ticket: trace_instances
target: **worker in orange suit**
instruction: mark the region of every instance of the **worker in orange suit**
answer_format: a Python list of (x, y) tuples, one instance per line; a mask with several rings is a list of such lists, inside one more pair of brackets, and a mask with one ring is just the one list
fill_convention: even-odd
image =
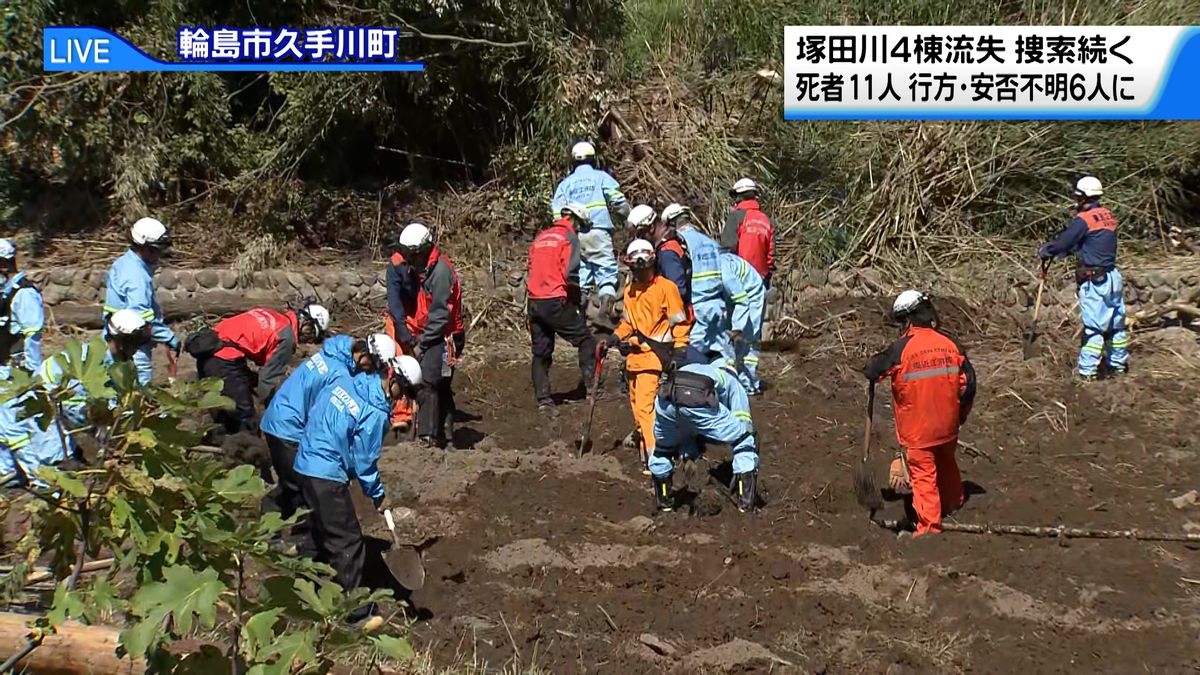
[(973, 403), (976, 390), (975, 371), (961, 346), (952, 338), (938, 329), (936, 312), (928, 296), (916, 290), (905, 290), (893, 303), (893, 316), (904, 323), (903, 335), (887, 349), (871, 358), (863, 371), (872, 384), (890, 377), (892, 390), (897, 438), (903, 450), (911, 484), (913, 509), (916, 519), (914, 537), (941, 531), (942, 518), (964, 504), (963, 485), (955, 457), (960, 426), (965, 422)]
[(625, 261), (633, 276), (624, 293), (622, 319), (613, 334), (597, 345), (597, 357), (601, 358), (605, 352), (615, 346), (626, 356), (625, 366), (631, 407), (638, 433), (640, 457), (643, 473), (649, 476), (648, 459), (654, 448), (655, 399), (661, 374), (686, 354), (688, 339), (688, 314), (676, 284), (656, 273), (654, 247), (648, 240), (636, 239), (628, 245)]
[[(417, 304), (420, 287), (420, 282), (416, 271), (404, 258), (399, 251), (393, 251), (386, 273), (387, 307), (385, 313), (385, 329), (387, 334), (394, 339), (399, 346), (403, 355), (413, 355), (416, 340), (413, 334), (416, 329)], [(391, 428), (396, 431), (407, 429), (411, 425), (415, 411), (415, 403), (404, 395), (394, 402), (391, 417)]]

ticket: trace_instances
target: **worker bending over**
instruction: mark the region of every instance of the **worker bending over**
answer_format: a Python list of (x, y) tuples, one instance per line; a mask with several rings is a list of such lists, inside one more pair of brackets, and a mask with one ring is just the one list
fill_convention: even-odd
[(775, 267), (775, 227), (769, 217), (761, 210), (759, 202), (760, 186), (750, 178), (742, 178), (735, 183), (729, 194), (736, 202), (726, 219), (721, 238), (722, 249), (734, 253), (751, 264), (763, 279), (764, 285), (768, 287)]
[(415, 315), (411, 328), (417, 343), (417, 357), (421, 365), (424, 386), (418, 399), (417, 430), (420, 441), (427, 446), (445, 447), (452, 438), (452, 423), (455, 407), (452, 385), (454, 370), (465, 346), (465, 336), (462, 312), (462, 292), (458, 276), (450, 259), (441, 252), (428, 228), (420, 223), (410, 223), (401, 232), (397, 246), (404, 259), (416, 270), (419, 284)]
[(733, 367), (749, 396), (761, 394), (762, 384), (758, 376), (766, 291), (764, 281), (754, 267), (741, 257), (723, 251), (720, 255), (723, 288), (728, 305), (730, 336), (730, 353), (725, 355), (727, 363)]
[(18, 268), (15, 245), (7, 239), (0, 239), (0, 380), (8, 380), (12, 365), (16, 365), (30, 372), (37, 372), (42, 362), (42, 330), (44, 326), (45, 318), (42, 296), (37, 286), (27, 279), (25, 273)]
[[(234, 400), (235, 411), (218, 411), (214, 417), (229, 435), (243, 430), (257, 433), (259, 428), (255, 398), (266, 404), (282, 381), (296, 349), (297, 342), (316, 343), (322, 339), (329, 327), (331, 318), (327, 309), (318, 304), (306, 303), (298, 310), (277, 311), (265, 308), (256, 308), (222, 320), (212, 329), (202, 330), (189, 336), (186, 350), (197, 359), (197, 369), (202, 377), (221, 378), (224, 383), (222, 394)], [(259, 367), (256, 375), (247, 364), (252, 361)]]
[(177, 356), (181, 346), (180, 340), (165, 323), (162, 311), (155, 295), (153, 276), (164, 252), (170, 245), (169, 233), (161, 222), (152, 218), (143, 218), (134, 223), (130, 231), (131, 246), (127, 252), (115, 260), (106, 277), (105, 299), (103, 308), (105, 325), (112, 314), (121, 309), (133, 309), (151, 326), (152, 342), (142, 347), (134, 357), (138, 380), (143, 386), (151, 381), (152, 373), (151, 352), (155, 343), (164, 345)]
[(682, 359), (687, 349), (687, 314), (675, 284), (656, 274), (654, 249), (648, 240), (636, 239), (628, 245), (625, 260), (633, 277), (624, 292), (622, 319), (613, 333), (597, 347), (597, 358), (603, 358), (603, 353), (617, 345), (625, 356), (625, 369), (629, 387), (629, 400), (638, 433), (639, 460), (644, 472), (648, 472), (648, 454), (654, 450), (654, 399), (662, 373), (674, 362), (677, 355)]
[(535, 396), (539, 409), (549, 409), (555, 404), (551, 396), (550, 377), (556, 334), (577, 348), (580, 379), (575, 391), (576, 398), (583, 398), (594, 387), (595, 339), (580, 306), (581, 293), (579, 283), (580, 256), (579, 233), (587, 233), (591, 227), (587, 209), (576, 203), (569, 203), (561, 209), (560, 216), (551, 226), (537, 235), (530, 246), (527, 265), (527, 318), (531, 342), (531, 375)]
[(903, 451), (911, 482), (912, 503), (917, 519), (915, 536), (941, 531), (942, 517), (961, 507), (964, 502), (963, 486), (955, 458), (959, 429), (969, 414), (976, 391), (975, 371), (965, 353), (954, 339), (939, 331), (934, 307), (926, 294), (907, 289), (897, 297), (893, 306), (893, 317), (905, 324), (902, 336), (887, 349), (871, 358), (863, 370), (872, 384), (889, 377), (891, 381), (897, 439)]
[[(402, 395), (414, 396), (421, 385), (421, 366), (413, 357), (402, 355), (393, 360), (388, 367), (377, 373), (363, 373), (334, 381), (318, 394), (302, 433), (294, 466), (304, 503), (313, 510), (310, 516), (312, 545), (317, 552), (316, 561), (332, 565), (336, 580), (347, 592), (361, 585), (366, 550), (361, 528), (355, 512), (349, 486), (350, 479), (357, 479), (363, 492), (381, 513), (387, 508), (385, 488), (380, 478), (378, 463), (385, 432), (388, 428), (392, 403)], [(349, 617), (351, 621), (362, 620), (375, 613), (376, 607), (368, 605), (355, 610)]]
[(1083, 343), (1078, 357), (1077, 372), (1083, 380), (1095, 380), (1101, 362), (1106, 356), (1108, 371), (1115, 376), (1127, 371), (1129, 337), (1126, 328), (1126, 310), (1123, 295), (1123, 278), (1116, 266), (1118, 222), (1110, 210), (1098, 204), (1104, 188), (1096, 177), (1086, 176), (1077, 181), (1074, 191), (1076, 214), (1069, 225), (1053, 240), (1039, 249), (1040, 259), (1047, 261), (1073, 253), (1077, 255), (1076, 281), (1078, 286), (1078, 298), (1083, 326)]
[(670, 512), (675, 507), (672, 488), (673, 460), (677, 457), (685, 462), (699, 459), (705, 441), (731, 445), (733, 478), (730, 487), (738, 509), (742, 512), (753, 511), (757, 505), (757, 474), (759, 459), (755, 433), (747, 394), (734, 372), (721, 359), (714, 364), (692, 363), (681, 366), (669, 373), (655, 401), (654, 436), (657, 444), (649, 462), (657, 509)]
[(551, 204), (551, 217), (557, 217), (568, 203), (580, 203), (588, 212), (591, 229), (585, 233), (580, 233), (581, 261), (580, 284), (582, 291), (581, 306), (586, 308), (594, 291), (598, 299), (600, 313), (607, 319), (612, 316), (617, 296), (618, 270), (612, 235), (614, 226), (610, 208), (622, 218), (628, 217), (630, 207), (617, 182), (612, 176), (596, 167), (595, 149), (591, 143), (582, 140), (572, 147), (573, 171), (557, 185)]
[(262, 418), (260, 427), (268, 447), (277, 482), (273, 500), (283, 518), (289, 518), (300, 508), (305, 508), (293, 467), (300, 439), (309, 415), (319, 393), (332, 383), (362, 373), (378, 373), (394, 361), (398, 354), (397, 342), (385, 334), (374, 334), (363, 340), (344, 335), (331, 336), (325, 340), (320, 351), (312, 356), (290, 374), (272, 398)]

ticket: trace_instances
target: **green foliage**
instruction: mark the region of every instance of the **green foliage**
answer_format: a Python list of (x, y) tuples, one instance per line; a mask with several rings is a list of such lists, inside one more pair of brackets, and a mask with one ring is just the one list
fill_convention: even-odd
[[(194, 415), (232, 403), (221, 395), (219, 379), (139, 387), (131, 363), (103, 366), (104, 343), (96, 340), (83, 358), (81, 344), (72, 341), (58, 361), (64, 375), (51, 387), (20, 372), (0, 388), (0, 397), (23, 397), (23, 413), (53, 416), (82, 383), (88, 400), (86, 427), (72, 431), (77, 437), (97, 440), (93, 465), (77, 470), (43, 468), (37, 475), (46, 486), (29, 490), (37, 497), (28, 502), (29, 529), (15, 550), (23, 561), (9, 578), (22, 579), (30, 563), (47, 559), (59, 582), (42, 623), (51, 630), (69, 620), (99, 621), (112, 616), (127, 617), (119, 645), (128, 654), (148, 657), (160, 672), (213, 672), (216, 652), (167, 649), (179, 639), (214, 634), (236, 645), (243, 672), (280, 675), (295, 672), (295, 664), (309, 664), (304, 672), (326, 672), (341, 654), (366, 653), (385, 659), (409, 652), (401, 636), (367, 636), (344, 621), (357, 606), (388, 598), (390, 593), (356, 589), (349, 593), (325, 578), (333, 571), (326, 566), (282, 552), (268, 543), (297, 522), (274, 513), (258, 515), (267, 487), (252, 466), (227, 467), (210, 454), (194, 449), (204, 430), (193, 425)], [(71, 564), (111, 551), (116, 561), (108, 571), (82, 577), (68, 574)], [(10, 581), (6, 595), (18, 591)]]

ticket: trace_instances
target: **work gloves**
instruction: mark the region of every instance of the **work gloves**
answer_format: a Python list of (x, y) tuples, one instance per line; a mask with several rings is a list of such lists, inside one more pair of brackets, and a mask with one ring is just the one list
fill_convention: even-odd
[(1053, 258), (1053, 256), (1050, 251), (1050, 247), (1048, 244), (1041, 246), (1038, 250), (1038, 255), (1040, 259), (1044, 260), (1049, 260)]
[(902, 458), (896, 457), (890, 465), (889, 474), (889, 485), (894, 491), (902, 493), (911, 490), (911, 482), (904, 462)]

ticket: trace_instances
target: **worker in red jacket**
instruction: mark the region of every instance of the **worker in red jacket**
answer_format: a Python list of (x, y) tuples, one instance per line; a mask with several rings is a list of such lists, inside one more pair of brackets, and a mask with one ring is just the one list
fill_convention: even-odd
[(955, 457), (960, 427), (965, 421), (973, 404), (976, 388), (975, 372), (965, 353), (954, 339), (938, 330), (936, 314), (928, 296), (915, 290), (906, 290), (898, 296), (893, 306), (893, 316), (906, 324), (903, 335), (887, 349), (871, 358), (863, 372), (872, 383), (890, 377), (892, 390), (897, 438), (903, 449), (912, 489), (912, 505), (916, 518), (916, 536), (941, 531), (942, 517), (961, 507), (964, 502), (963, 485)]
[(420, 283), (415, 314), (410, 325), (416, 341), (417, 357), (421, 365), (424, 387), (420, 390), (416, 420), (418, 438), (423, 445), (445, 447), (452, 438), (452, 425), (455, 409), (452, 387), (453, 371), (465, 345), (465, 332), (461, 286), (453, 264), (438, 248), (429, 229), (421, 223), (410, 223), (401, 232), (397, 246), (398, 252), (417, 272)]
[(769, 289), (772, 274), (775, 266), (775, 229), (771, 219), (760, 209), (759, 200), (760, 187), (753, 179), (743, 178), (736, 182), (729, 193), (736, 203), (726, 219), (721, 239), (722, 249), (735, 253), (752, 265), (762, 278)]
[(568, 203), (560, 211), (561, 217), (535, 237), (530, 247), (527, 265), (528, 317), (532, 352), (531, 373), (535, 397), (540, 410), (549, 410), (554, 404), (550, 389), (550, 374), (556, 334), (578, 349), (580, 380), (573, 395), (582, 399), (594, 385), (595, 339), (580, 308), (581, 294), (579, 283), (580, 253), (578, 232), (585, 232), (591, 227), (587, 207), (577, 203)]
[[(221, 344), (212, 353), (197, 355), (198, 369), (202, 376), (220, 378), (224, 381), (223, 394), (235, 402), (234, 412), (220, 411), (216, 419), (229, 434), (245, 430), (257, 433), (258, 422), (255, 406), (255, 397), (265, 405), (283, 379), (298, 342), (315, 343), (322, 340), (330, 324), (330, 315), (326, 307), (308, 302), (298, 311), (289, 310), (283, 313), (268, 308), (256, 308), (222, 320), (213, 329)], [(258, 368), (257, 374), (251, 371), (248, 364), (251, 360)]]

